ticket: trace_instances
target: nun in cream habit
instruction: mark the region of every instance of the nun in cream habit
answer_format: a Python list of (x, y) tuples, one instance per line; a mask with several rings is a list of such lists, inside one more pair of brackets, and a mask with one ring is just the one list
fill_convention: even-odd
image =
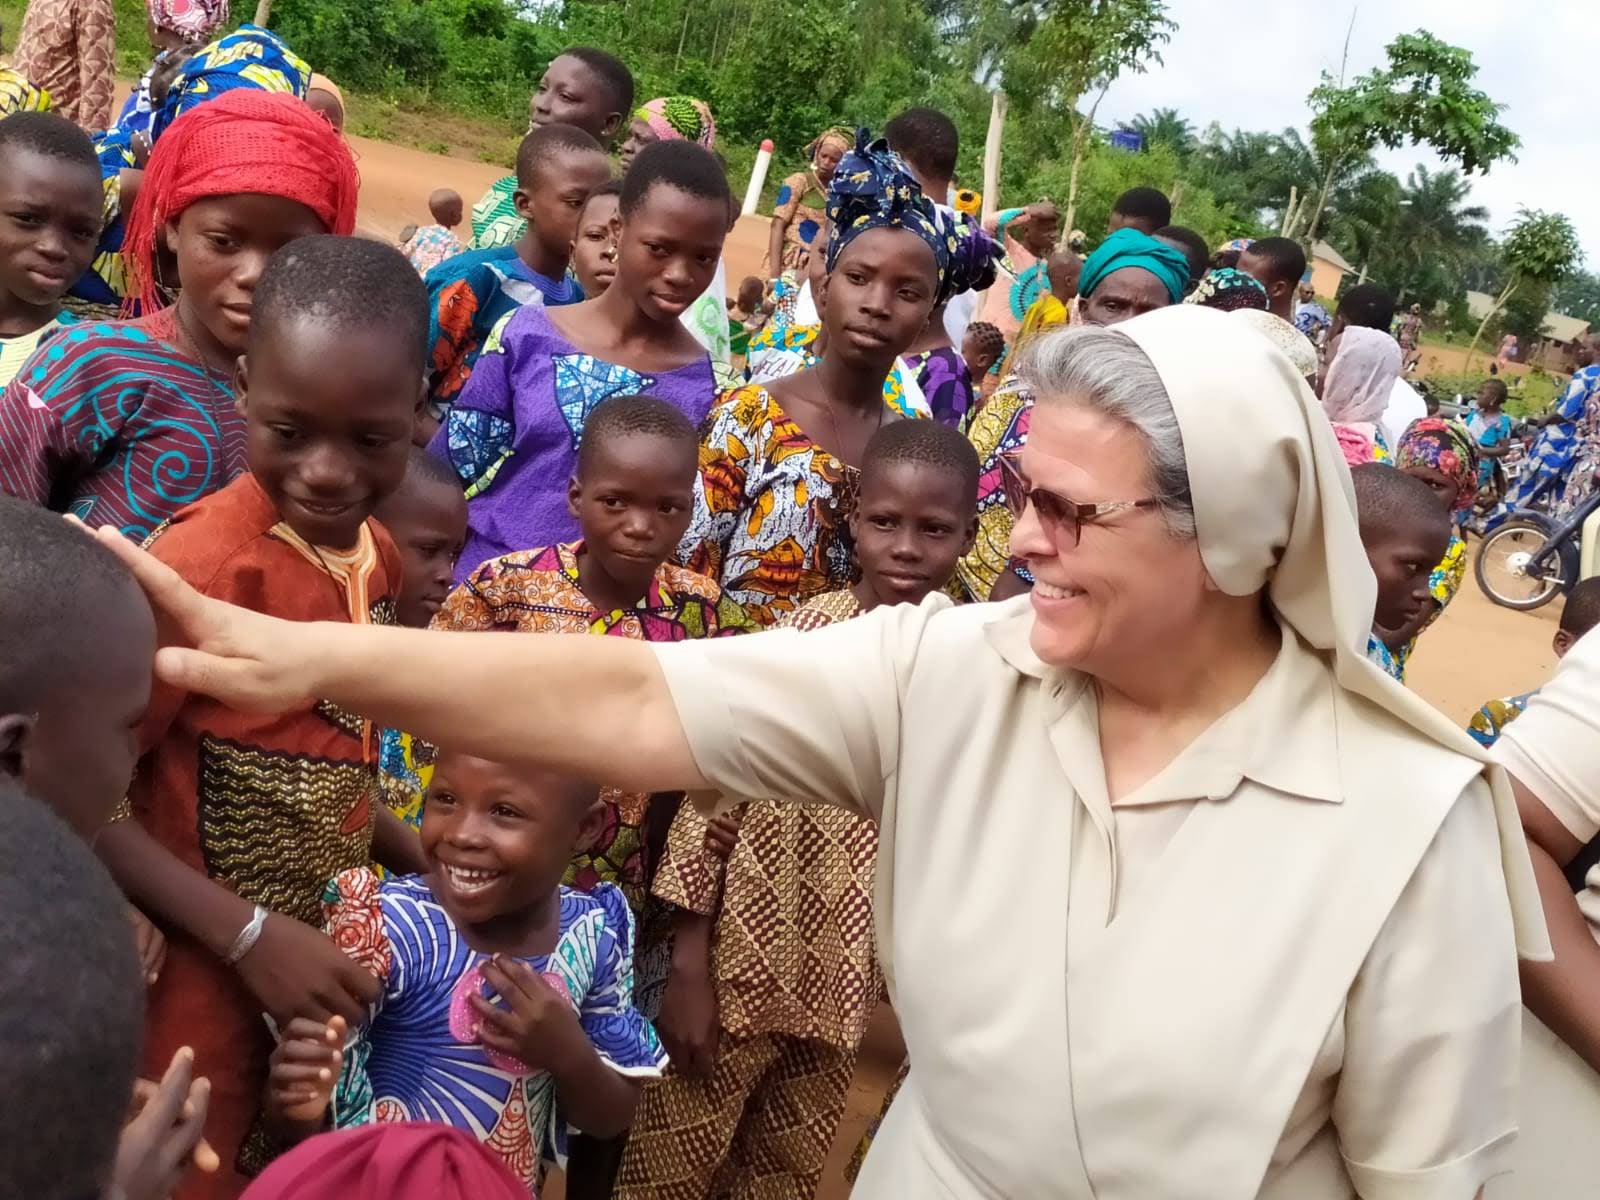
[[(1505, 779), (1458, 729), (1364, 660), (1376, 589), (1357, 532), (1349, 474), (1320, 406), (1288, 358), (1247, 326), (1207, 309), (1177, 305), (1104, 330), (1068, 329), (1040, 340), (1031, 380), (1038, 403), (1025, 459), (1034, 483), (1088, 504), (1149, 498), (1094, 490), (1096, 464), (1052, 429), (1080, 428), (1115, 442), (1101, 398), (1059, 381), (1098, 377), (1069, 339), (1088, 338), (1145, 381), (1137, 396), (1171, 402), (1188, 486), (1167, 481), (1161, 512), (1129, 507), (1093, 518), (1078, 541), (1025, 513), (1015, 544), (1041, 580), (1131, 580), (1150, 554), (1185, 562), (1161, 602), (1200, 613), (1230, 605), (1254, 622), (1261, 664), (1235, 701), (1130, 788), (1107, 786), (1124, 746), (1101, 740), (1119, 655), (1213, 661), (1219, 676), (1238, 669), (1241, 646), (1149, 618), (1171, 645), (1112, 638), (1080, 662), (1056, 651), (1077, 635), (1049, 598), (956, 608), (941, 600), (880, 610), (825, 631), (655, 646), (618, 640), (286, 625), (200, 598), (130, 548), (116, 547), (195, 649), (162, 652), (163, 677), (259, 709), (314, 694), (463, 751), (581, 773), (630, 790), (717, 792), (723, 802), (762, 798), (846, 805), (881, 822), (876, 936), (912, 1065), (857, 1183), (856, 1197), (1048, 1200), (1334, 1200), (1468, 1200), (1508, 1165), (1516, 1128), (1520, 1021), (1517, 956), (1549, 954), (1528, 859)], [(1095, 621), (1123, 623), (1116, 586), (1081, 593)]]

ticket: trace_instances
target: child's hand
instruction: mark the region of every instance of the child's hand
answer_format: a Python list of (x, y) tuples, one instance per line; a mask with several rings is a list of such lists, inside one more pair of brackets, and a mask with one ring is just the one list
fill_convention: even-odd
[(114, 1171), (114, 1189), (125, 1200), (167, 1200), (193, 1168), (206, 1173), (216, 1172), (221, 1161), (202, 1136), (211, 1090), (207, 1079), (192, 1079), (193, 1051), (185, 1047), (176, 1053), (159, 1085), (143, 1079), (136, 1082), (129, 1115), (119, 1141)]
[(156, 983), (165, 960), (167, 946), (164, 934), (136, 908), (130, 906), (128, 912), (133, 928), (142, 971), (147, 987)]
[(742, 816), (742, 810), (736, 810), (718, 816), (710, 820), (707, 826), (704, 842), (704, 850), (725, 861), (729, 859), (737, 843)]
[(271, 1057), (265, 1103), (267, 1117), (275, 1126), (292, 1130), (299, 1126), (308, 1134), (322, 1125), (342, 1068), (342, 1051), (347, 1027), (342, 1017), (335, 1016), (325, 1024), (304, 1018), (297, 1018), (289, 1023)]
[(559, 1070), (567, 1062), (570, 1051), (579, 1043), (588, 1044), (567, 993), (559, 992), (522, 961), (498, 955), (483, 967), (483, 978), (505, 1004), (498, 1005), (475, 993), (468, 1000), (482, 1021), (479, 1037), (487, 1048), (520, 1060), (533, 1069)]
[(347, 1026), (361, 1023), (381, 992), (377, 978), (344, 955), (325, 934), (295, 919), (275, 913), (267, 918), (258, 942), (235, 967), (237, 973), (281, 1030), (289, 1027), (296, 1017), (306, 1017), (323, 1025), (335, 1016), (343, 1017)]

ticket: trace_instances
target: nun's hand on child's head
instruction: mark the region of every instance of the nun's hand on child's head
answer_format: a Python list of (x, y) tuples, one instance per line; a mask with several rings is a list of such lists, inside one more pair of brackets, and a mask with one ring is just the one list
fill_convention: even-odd
[(574, 1049), (587, 1046), (587, 1036), (580, 1025), (569, 994), (556, 989), (523, 961), (505, 956), (497, 956), (483, 966), (483, 978), (502, 1002), (497, 1004), (476, 993), (468, 1001), (482, 1020), (480, 1038), (487, 1047), (518, 1059), (532, 1068), (560, 1072)]
[(125, 1200), (167, 1200), (193, 1168), (211, 1174), (221, 1165), (218, 1156), (202, 1136), (209, 1103), (210, 1085), (206, 1079), (192, 1079), (194, 1052), (185, 1046), (175, 1054), (160, 1084), (144, 1080), (136, 1081), (129, 1118), (120, 1137), (114, 1172), (114, 1191)]
[(124, 562), (144, 590), (157, 617), (160, 646), (155, 663), (156, 676), (173, 687), (214, 697), (238, 710), (273, 713), (310, 704), (309, 685), (316, 655), (302, 626), (207, 597), (184, 581), (174, 570), (134, 544), (115, 529), (106, 525), (94, 532), (98, 540)]
[(289, 916), (273, 913), (267, 918), (258, 941), (234, 967), (239, 976), (280, 1029), (289, 1028), (297, 1016), (323, 1024), (341, 1016), (347, 1025), (359, 1024), (366, 1018), (369, 1007), (378, 997), (382, 988), (375, 976), (352, 961), (324, 933)]
[(274, 1129), (296, 1141), (316, 1133), (322, 1126), (342, 1069), (342, 1051), (347, 1027), (343, 1018), (336, 1016), (326, 1023), (296, 1017), (284, 1030), (270, 1060), (265, 1109), (266, 1117)]

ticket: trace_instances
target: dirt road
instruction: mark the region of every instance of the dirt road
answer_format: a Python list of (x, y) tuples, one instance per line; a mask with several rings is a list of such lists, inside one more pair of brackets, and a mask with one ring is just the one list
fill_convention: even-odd
[[(1547, 679), (1555, 661), (1550, 645), (1559, 615), (1559, 602), (1530, 615), (1493, 607), (1469, 577), (1457, 599), (1421, 642), (1410, 667), (1410, 686), (1461, 725), (1487, 699), (1529, 690)], [(502, 171), (496, 167), (434, 155), (353, 137), (362, 173), (361, 222), (363, 231), (393, 239), (405, 224), (426, 220), (425, 198), (431, 189), (448, 186), (460, 191), (469, 206)], [(839, 1200), (849, 1194), (841, 1170), (900, 1062), (901, 1048), (891, 1019), (885, 1012), (875, 1024), (864, 1049), (848, 1107), (818, 1200)], [(730, 289), (746, 274), (759, 274), (766, 244), (767, 222), (759, 217), (742, 219), (729, 241), (727, 260)], [(561, 1196), (558, 1182), (546, 1192), (554, 1200)]]

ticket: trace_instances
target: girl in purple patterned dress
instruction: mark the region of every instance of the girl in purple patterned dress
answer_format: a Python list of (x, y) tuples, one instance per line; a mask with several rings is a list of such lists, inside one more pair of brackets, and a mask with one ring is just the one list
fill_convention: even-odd
[(344, 872), (331, 883), (325, 902), (329, 934), (348, 955), (378, 976), (383, 989), (366, 1023), (346, 1042), (342, 1017), (325, 1026), (302, 1018), (292, 1021), (273, 1057), (265, 1113), (276, 1138), (294, 1143), (332, 1124), (339, 1128), (388, 1121), (433, 1121), (468, 1131), (498, 1154), (535, 1195), (545, 1164), (565, 1162), (569, 1126), (600, 1137), (618, 1134), (630, 1125), (644, 1079), (659, 1077), (667, 1060), (652, 1028), (632, 1004), (634, 922), (619, 888), (604, 882), (585, 894), (559, 884), (573, 852), (597, 834), (603, 811), (593, 784), (447, 752), (440, 754), (420, 833), (429, 873), (379, 881), (367, 868)]
[(622, 185), (615, 280), (598, 298), (562, 308), (524, 307), (503, 320), (488, 337), (473, 372), (429, 449), (453, 465), (465, 485), (469, 504), (469, 535), (454, 576), (460, 584), (484, 561), (518, 551), (574, 540), (579, 529), (566, 499), (586, 421), (599, 403), (614, 396), (648, 394), (675, 405), (697, 426), (711, 409), (716, 389), (711, 360), (678, 319), (706, 290), (716, 271), (734, 204), (722, 168), (711, 153), (688, 141), (662, 141), (639, 151)]

